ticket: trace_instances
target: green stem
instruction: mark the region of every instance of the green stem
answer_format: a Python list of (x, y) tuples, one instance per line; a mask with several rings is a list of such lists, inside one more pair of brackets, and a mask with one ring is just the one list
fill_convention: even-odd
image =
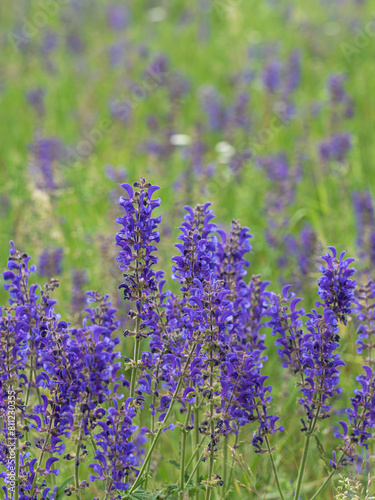
[(303, 477), (307, 459), (309, 448), (311, 436), (315, 428), (316, 423), (318, 414), (320, 410), (320, 405), (316, 414), (314, 418), (310, 423), (308, 431), (306, 432), (304, 445), (303, 452), (298, 473), (297, 482), (295, 491), (294, 500), (298, 500), (302, 484)]
[(198, 467), (204, 455), (205, 451), (206, 450), (204, 450), (199, 457), (199, 458), (196, 463), (190, 476), (186, 483), (187, 485), (191, 482), (194, 475), (195, 474)]
[(81, 500), (81, 496), (79, 486), (80, 486), (79, 477), (80, 454), (80, 450), (82, 441), (83, 433), (83, 427), (81, 422), (78, 440), (76, 450), (75, 464), (74, 475), (74, 480), (76, 491), (76, 498), (77, 500)]
[[(210, 421), (211, 441), (210, 452), (209, 471), (208, 480), (206, 488), (205, 500), (210, 500), (212, 490), (212, 486), (210, 483), (212, 480), (214, 467), (215, 449), (215, 442), (214, 437), (215, 433), (214, 410), (214, 375), (213, 354), (213, 350), (211, 347), (210, 354), (210, 389), (211, 393), (210, 412)], [(214, 344), (212, 324), (211, 324), (211, 346), (215, 345)], [(211, 311), (211, 322), (212, 320), (212, 313)]]
[(141, 338), (138, 338), (140, 326), (140, 319), (138, 315), (136, 322), (135, 340), (134, 347), (134, 360), (135, 366), (134, 366), (131, 374), (130, 393), (130, 397), (134, 397), (135, 392), (136, 376), (138, 367), (138, 363), (140, 350)]
[[(189, 403), (188, 406), (184, 427), (181, 432), (182, 432), (181, 448), (180, 471), (180, 490), (184, 490), (185, 483), (184, 485), (185, 476), (185, 461), (186, 445), (186, 441), (188, 432), (186, 428), (189, 424), (191, 412), (191, 406)], [(179, 496), (181, 500), (183, 499), (183, 491), (181, 491)]]
[(154, 450), (166, 423), (167, 423), (172, 412), (176, 400), (181, 387), (184, 375), (190, 363), (191, 358), (196, 347), (196, 342), (194, 342), (191, 350), (188, 355), (188, 357), (175, 390), (173, 394), (171, 402), (167, 412), (161, 424), (149, 449), (138, 475), (133, 485), (130, 490), (130, 494), (134, 492), (140, 481)]
[[(194, 452), (190, 458), (189, 461), (186, 465), (185, 470), (188, 470), (190, 466), (197, 454), (199, 450), (203, 444), (206, 438), (206, 436), (203, 437), (203, 438), (197, 446)], [(199, 460), (198, 463), (199, 465)]]
[(313, 496), (310, 500), (312, 500), (316, 499), (329, 483), (331, 480), (336, 471), (336, 469), (333, 469), (329, 476), (328, 476), (324, 482), (318, 490)]
[(97, 450), (97, 446), (93, 436), (92, 435), (90, 431), (89, 432), (89, 436), (91, 444), (93, 449), (94, 454), (94, 456)]
[[(208, 483), (212, 481), (214, 465), (214, 452), (215, 454), (214, 445), (214, 441), (215, 425), (213, 417), (214, 417), (214, 404), (213, 400), (214, 396), (213, 383), (213, 365), (211, 360), (211, 366), (210, 383), (212, 394), (211, 393), (210, 413), (211, 423), (210, 421), (211, 438), (210, 455), (208, 480), (206, 488), (205, 500), (210, 500), (212, 490), (212, 486)], [(211, 355), (212, 358), (212, 352)]]
[(237, 432), (235, 440), (233, 447), (233, 453), (231, 465), (229, 477), (228, 484), (231, 484), (233, 473), (235, 461), (235, 455), (238, 443), (239, 437), (239, 432)]
[(54, 406), (51, 411), (49, 426), (47, 432), (47, 433), (41, 452), (36, 469), (35, 468), (35, 473), (31, 489), (31, 493), (30, 496), (33, 497), (34, 492), (37, 478), (38, 476), (39, 469), (41, 465), (45, 451), (49, 438), (49, 436), (51, 432), (53, 417), (54, 411)]
[(302, 457), (300, 465), (298, 474), (296, 487), (295, 491), (294, 500), (298, 500), (301, 488), (304, 471), (308, 454), (309, 447), (310, 443), (311, 435), (309, 432), (307, 435), (306, 433)]
[[(199, 420), (200, 416), (199, 405), (197, 405), (194, 411), (194, 440), (196, 448), (197, 450), (198, 448), (198, 444), (200, 441)], [(197, 486), (199, 484), (200, 472), (199, 468), (201, 459), (199, 458), (196, 463), (196, 466), (194, 467), (196, 475), (196, 482)], [(199, 491), (197, 491), (195, 496), (197, 500), (199, 500), (200, 496), (200, 495)]]
[(110, 495), (111, 489), (112, 489), (113, 479), (111, 479), (109, 483), (106, 488), (107, 488), (106, 491), (105, 495), (104, 500), (107, 500), (109, 495)]
[[(208, 481), (212, 480), (214, 464), (214, 443), (213, 439), (211, 439), (210, 460), (209, 464), (209, 468)], [(210, 500), (212, 489), (212, 485), (211, 487), (208, 483), (206, 487), (205, 500)], [(213, 422), (211, 425), (211, 435), (215, 434), (214, 433)]]
[[(315, 500), (326, 487), (329, 483), (334, 475), (336, 473), (338, 469), (332, 469), (331, 473), (328, 476), (320, 487), (317, 491), (311, 498), (310, 500)], [(337, 463), (339, 465), (341, 461), (345, 454), (345, 450), (344, 450), (339, 459)]]
[(279, 480), (278, 474), (275, 462), (274, 461), (272, 450), (270, 446), (269, 441), (267, 435), (265, 436), (265, 440), (269, 454), (270, 457), (273, 470), (277, 486), (280, 496), (281, 500), (285, 500), (281, 487)]
[[(146, 470), (145, 477), (144, 489), (147, 490), (148, 477), (150, 472), (151, 462), (151, 460), (149, 460), (147, 466)], [(154, 439), (154, 435), (152, 435), (151, 440), (151, 446), (152, 444)]]
[(223, 463), (223, 496), (224, 500), (226, 496), (226, 488), (228, 480), (228, 470), (227, 466), (228, 458), (228, 435), (224, 435), (224, 442)]
[(31, 354), (30, 363), (30, 370), (28, 386), (25, 401), (25, 407), (27, 408), (29, 401), (31, 389), (32, 380), (34, 371), (33, 366), (33, 354)]
[(16, 450), (15, 477), (15, 489), (14, 500), (18, 500), (19, 498), (19, 438), (17, 430), (17, 417), (15, 420), (16, 446)]

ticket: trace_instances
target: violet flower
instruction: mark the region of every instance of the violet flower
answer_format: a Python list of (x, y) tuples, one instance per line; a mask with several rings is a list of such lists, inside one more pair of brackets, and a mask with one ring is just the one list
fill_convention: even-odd
[(49, 191), (53, 191), (57, 189), (58, 185), (56, 180), (55, 171), (56, 162), (64, 157), (64, 147), (59, 139), (52, 137), (50, 138), (37, 139), (30, 147), (32, 158), (30, 165), (30, 170), (38, 188)]
[(124, 215), (115, 220), (122, 226), (116, 236), (116, 245), (121, 248), (117, 260), (120, 270), (124, 272), (124, 282), (118, 287), (122, 291), (126, 300), (139, 300), (140, 294), (143, 290), (148, 292), (156, 290), (155, 273), (152, 268), (159, 259), (153, 254), (157, 249), (154, 244), (159, 242), (159, 233), (157, 229), (162, 218), (152, 216), (152, 212), (160, 206), (160, 199), (152, 200), (153, 193), (160, 188), (147, 183), (142, 177), (141, 182), (134, 183), (134, 187), (139, 189), (134, 192), (133, 187), (128, 184), (122, 184), (127, 196), (120, 198), (119, 204), (124, 210)]
[(48, 278), (58, 275), (62, 273), (63, 248), (61, 247), (54, 249), (45, 249), (42, 253), (39, 258), (38, 269), (39, 274)]
[(346, 252), (341, 252), (339, 260), (336, 259), (337, 252), (334, 247), (328, 247), (331, 253), (325, 254), (322, 258), (326, 264), (319, 267), (319, 271), (323, 274), (318, 280), (318, 291), (320, 298), (324, 301), (324, 305), (334, 312), (338, 320), (346, 324), (346, 317), (352, 310), (351, 306), (354, 301), (354, 290), (357, 283), (351, 279), (356, 269), (347, 267), (356, 260), (352, 258), (344, 258)]
[(359, 286), (356, 296), (355, 303), (356, 304), (355, 311), (357, 316), (357, 320), (359, 324), (357, 330), (357, 335), (358, 337), (356, 341), (357, 349), (357, 353), (364, 355), (366, 352), (366, 361), (371, 365), (373, 353), (375, 329), (375, 283), (370, 279), (364, 286)]

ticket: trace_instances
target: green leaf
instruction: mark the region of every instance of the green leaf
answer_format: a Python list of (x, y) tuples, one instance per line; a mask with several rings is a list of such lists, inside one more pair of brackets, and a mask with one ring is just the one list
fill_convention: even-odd
[(66, 498), (65, 493), (64, 494), (66, 488), (68, 485), (73, 483), (74, 479), (73, 475), (64, 481), (57, 487), (57, 491), (56, 500), (60, 500), (64, 498)]
[(140, 488), (135, 491), (135, 492), (131, 494), (127, 493), (123, 494), (121, 492), (117, 492), (121, 495), (122, 494), (121, 498), (125, 500), (155, 500), (157, 499), (159, 494), (158, 492), (150, 493), (143, 489), (144, 488)]
[(323, 460), (323, 461), (326, 465), (328, 462), (324, 448), (321, 442), (316, 434), (314, 434), (315, 439), (316, 441), (317, 447), (319, 454), (320, 459)]
[(178, 469), (180, 469), (180, 463), (174, 459), (169, 459), (168, 462)]

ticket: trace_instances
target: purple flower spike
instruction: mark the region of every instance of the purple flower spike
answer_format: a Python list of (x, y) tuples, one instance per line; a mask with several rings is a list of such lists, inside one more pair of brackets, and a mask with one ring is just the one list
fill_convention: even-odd
[(356, 342), (357, 348), (357, 353), (364, 355), (365, 352), (370, 360), (371, 358), (371, 352), (375, 345), (375, 284), (371, 279), (366, 285), (359, 287), (356, 298), (356, 307), (355, 311), (357, 315), (357, 320), (359, 324), (357, 330), (357, 335), (358, 337)]
[(331, 253), (326, 254), (321, 258), (325, 261), (325, 265), (320, 266), (319, 270), (322, 274), (322, 277), (318, 279), (318, 291), (320, 298), (324, 301), (324, 305), (334, 312), (338, 320), (346, 324), (346, 317), (352, 310), (352, 304), (354, 301), (354, 290), (357, 282), (351, 279), (355, 272), (355, 268), (349, 268), (349, 265), (356, 260), (352, 258), (344, 259), (346, 252), (341, 252), (339, 260), (336, 258), (337, 252), (334, 247), (329, 247)]
[(118, 288), (123, 291), (125, 300), (132, 300), (139, 299), (143, 290), (156, 291), (155, 273), (151, 267), (158, 262), (158, 258), (153, 254), (157, 250), (155, 243), (159, 243), (159, 233), (157, 229), (162, 218), (152, 216), (152, 212), (160, 206), (160, 199), (151, 200), (153, 193), (159, 188), (148, 183), (142, 177), (140, 183), (134, 183), (135, 192), (130, 184), (121, 184), (127, 193), (127, 197), (121, 197), (119, 203), (125, 212), (123, 216), (117, 217), (116, 221), (122, 226), (116, 236), (116, 245), (121, 248), (117, 259), (120, 270), (124, 272), (124, 281)]

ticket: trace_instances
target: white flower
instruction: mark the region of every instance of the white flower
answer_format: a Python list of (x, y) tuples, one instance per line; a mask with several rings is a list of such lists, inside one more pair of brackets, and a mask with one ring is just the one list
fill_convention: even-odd
[(235, 152), (235, 148), (229, 143), (225, 141), (220, 141), (222, 142), (217, 143), (215, 147), (215, 150), (218, 154), (218, 159), (219, 163), (223, 163), (224, 164), (228, 163), (230, 159), (234, 156)]
[(155, 7), (148, 10), (148, 18), (150, 22), (159, 22), (163, 21), (166, 17), (167, 15), (167, 11), (162, 7)]
[(185, 134), (172, 134), (170, 138), (170, 144), (172, 144), (174, 146), (186, 146), (190, 144), (191, 142), (191, 138), (189, 135)]

